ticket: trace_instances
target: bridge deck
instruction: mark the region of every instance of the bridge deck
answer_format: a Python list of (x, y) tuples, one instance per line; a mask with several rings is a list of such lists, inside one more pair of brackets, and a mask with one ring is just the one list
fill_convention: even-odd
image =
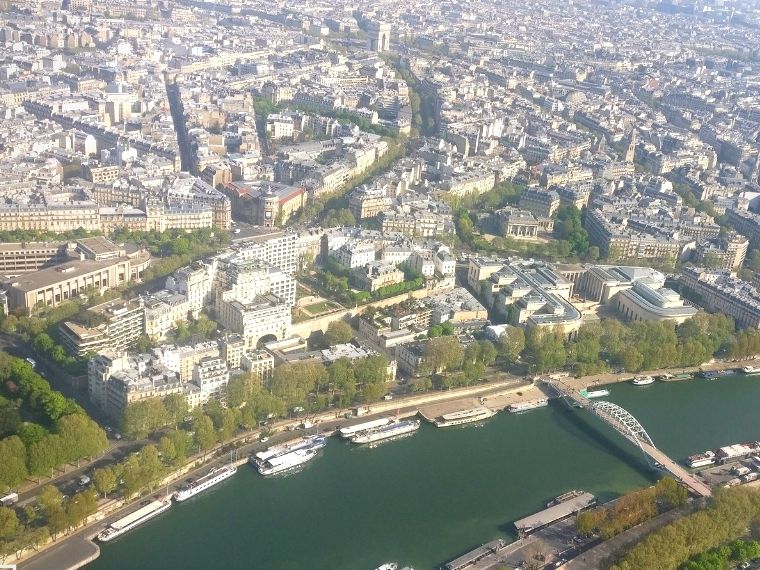
[(699, 480), (684, 468), (668, 457), (665, 453), (658, 449), (645, 443), (641, 442), (641, 447), (645, 453), (658, 462), (670, 473), (688, 487), (695, 493), (703, 497), (707, 497), (711, 496), (711, 490), (709, 486)]
[[(639, 446), (645, 454), (661, 465), (667, 471), (694, 493), (703, 497), (709, 497), (712, 493), (710, 487), (698, 479), (656, 447), (629, 434), (622, 432), (605, 418), (601, 418), (634, 444)], [(588, 407), (595, 403), (601, 404), (604, 402), (594, 402), (580, 395), (576, 390), (562, 382), (550, 382), (548, 383), (562, 396), (569, 398), (584, 408)]]

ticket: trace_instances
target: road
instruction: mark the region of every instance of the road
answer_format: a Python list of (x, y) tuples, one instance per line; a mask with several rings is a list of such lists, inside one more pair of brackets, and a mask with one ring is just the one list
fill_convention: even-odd
[[(286, 428), (284, 421), (276, 426), (282, 430), (275, 434), (264, 444), (258, 441), (259, 434), (254, 432), (241, 435), (233, 442), (219, 447), (212, 452), (214, 459), (206, 463), (201, 467), (183, 476), (155, 493), (171, 493), (184, 483), (190, 477), (197, 477), (216, 466), (220, 466), (235, 458), (245, 460), (251, 453), (288, 440), (302, 434), (326, 433), (331, 434), (339, 428), (364, 422), (376, 417), (390, 414), (404, 416), (416, 413), (426, 395), (417, 395), (395, 401), (383, 401), (372, 406), (372, 413), (361, 417), (345, 418), (340, 415), (347, 410), (337, 410), (314, 417), (319, 422), (307, 430), (293, 431)], [(61, 570), (75, 566), (62, 564), (78, 560), (84, 560), (93, 555), (93, 547), (88, 538), (100, 531), (113, 520), (123, 516), (127, 509), (134, 508), (133, 504), (106, 518), (89, 525), (51, 547), (20, 564), (20, 568), (32, 570)], [(439, 398), (450, 399), (465, 397), (472, 392), (472, 388), (461, 390), (454, 390), (444, 393), (436, 393)], [(497, 386), (477, 386), (480, 394), (504, 390), (503, 383)], [(77, 476), (72, 472), (67, 473), (68, 479), (67, 485), (75, 484)], [(288, 422), (293, 427), (297, 419), (293, 419)], [(140, 446), (143, 442), (137, 442), (133, 445)]]
[[(118, 440), (110, 438), (108, 449), (101, 455), (91, 461), (82, 461), (76, 466), (64, 466), (65, 471), (60, 471), (51, 478), (43, 478), (39, 484), (30, 481), (20, 487), (19, 491), (19, 499), (20, 507), (28, 504), (42, 485), (52, 484), (56, 486), (65, 494), (70, 495), (76, 490), (79, 477), (85, 473), (90, 473), (95, 469), (120, 460), (150, 441), (146, 439), (135, 441)], [(35, 371), (48, 380), (53, 388), (62, 392), (65, 396), (76, 399), (78, 403), (84, 407), (88, 413), (102, 424), (102, 418), (97, 410), (92, 410), (87, 398), (83, 396), (82, 392), (72, 387), (58, 376), (57, 371), (46, 362), (34, 355), (28, 345), (20, 342), (18, 338), (0, 331), (0, 351), (7, 353), (20, 358), (34, 358), (37, 363)]]

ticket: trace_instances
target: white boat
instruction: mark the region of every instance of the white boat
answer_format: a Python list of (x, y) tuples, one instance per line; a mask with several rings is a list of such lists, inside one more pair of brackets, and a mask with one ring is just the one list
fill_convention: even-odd
[[(602, 390), (585, 391), (585, 395), (588, 399), (596, 398), (605, 397), (610, 395), (610, 391), (605, 389), (600, 389)], [(580, 395), (584, 395), (582, 391)]]
[(102, 542), (107, 542), (119, 536), (168, 510), (173, 505), (171, 498), (167, 498), (154, 500), (142, 505), (139, 509), (113, 522), (104, 530), (97, 535), (97, 539)]
[(586, 491), (577, 490), (573, 490), (562, 494), (556, 497), (551, 501), (546, 504), (547, 508), (566, 502), (575, 498), (583, 495)]
[(388, 417), (373, 420), (342, 428), (338, 430), (341, 437), (345, 439), (349, 439), (352, 437), (357, 435), (362, 432), (385, 426), (392, 422), (394, 418)]
[(447, 427), (475, 422), (487, 419), (494, 416), (497, 412), (484, 407), (478, 407), (442, 415), (434, 420), (435, 427)]
[(301, 440), (298, 444), (287, 446), (277, 446), (265, 452), (261, 452), (251, 457), (250, 461), (262, 475), (266, 476), (279, 474), (295, 469), (316, 457), (319, 450), (326, 446), (327, 440), (325, 436), (310, 436)]
[(184, 486), (175, 492), (173, 496), (174, 500), (180, 502), (184, 501), (227, 479), (236, 473), (237, 468), (231, 465), (214, 469), (200, 478)]
[(648, 376), (636, 376), (632, 381), (633, 385), (640, 386), (648, 385), (653, 384), (655, 380), (652, 376), (646, 375)]
[(387, 425), (359, 433), (350, 439), (351, 443), (363, 444), (372, 443), (414, 432), (420, 428), (420, 420), (402, 420), (400, 421), (394, 421)]
[(507, 407), (509, 411), (515, 413), (523, 412), (544, 407), (548, 406), (548, 399), (544, 398), (532, 401), (511, 404)]
[(756, 375), (760, 374), (760, 367), (756, 367), (749, 365), (742, 368), (742, 372), (747, 375)]
[(282, 455), (301, 449), (305, 449), (310, 447), (314, 439), (323, 436), (306, 436), (284, 444), (272, 446), (263, 451), (257, 452), (250, 458), (250, 462), (255, 465), (257, 460), (261, 461), (265, 461), (272, 457)]
[(378, 567), (376, 570), (397, 570), (398, 566), (396, 563), (385, 563)]
[(715, 464), (716, 459), (716, 455), (714, 451), (709, 450), (703, 453), (692, 455), (687, 458), (687, 463), (689, 467), (693, 468), (697, 468)]

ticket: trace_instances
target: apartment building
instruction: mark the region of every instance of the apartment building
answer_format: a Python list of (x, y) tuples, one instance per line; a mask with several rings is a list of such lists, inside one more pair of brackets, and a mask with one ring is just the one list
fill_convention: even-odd
[(280, 340), (289, 336), (291, 324), (291, 310), (289, 305), (273, 294), (263, 294), (255, 297), (247, 302), (222, 300), (217, 303), (217, 317), (221, 325), (231, 331), (239, 334), (244, 338), (246, 349), (256, 349), (259, 344), (268, 340)]
[(404, 282), (404, 273), (394, 265), (381, 261), (373, 261), (368, 264), (358, 280), (362, 289), (373, 292), (380, 288), (399, 283)]
[(685, 267), (682, 271), (680, 279), (686, 290), (691, 292), (699, 302), (706, 310), (722, 313), (733, 318), (739, 328), (760, 328), (760, 291), (750, 283), (740, 280), (731, 272), (727, 270), (708, 270), (696, 267)]
[(519, 202), (520, 209), (527, 210), (540, 217), (549, 218), (556, 212), (560, 205), (560, 198), (556, 191), (533, 187), (527, 187), (521, 196)]
[(370, 188), (363, 186), (351, 192), (348, 196), (348, 207), (357, 221), (364, 219), (375, 217), (388, 209), (392, 203), (392, 199), (388, 197), (384, 188), (380, 187), (374, 187)]
[(222, 401), (226, 401), (226, 387), (230, 378), (230, 374), (225, 361), (219, 357), (208, 356), (200, 359), (193, 370), (192, 383), (196, 385), (200, 390), (200, 404), (204, 405), (211, 399)]
[(139, 299), (129, 300), (116, 299), (90, 308), (89, 311), (103, 321), (95, 326), (88, 326), (84, 324), (70, 321), (64, 321), (58, 326), (62, 345), (72, 354), (81, 358), (89, 354), (107, 351), (121, 352), (131, 349), (145, 330), (143, 303)]

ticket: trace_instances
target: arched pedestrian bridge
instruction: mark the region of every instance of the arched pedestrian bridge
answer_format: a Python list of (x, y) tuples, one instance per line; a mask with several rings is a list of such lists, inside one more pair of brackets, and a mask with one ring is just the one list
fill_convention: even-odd
[(563, 382), (547, 380), (546, 384), (555, 390), (560, 397), (580, 407), (587, 409), (639, 448), (647, 459), (655, 462), (657, 466), (668, 472), (696, 495), (703, 497), (712, 496), (710, 487), (698, 479), (656, 447), (648, 433), (636, 418), (626, 410), (616, 404), (605, 401), (593, 401), (585, 397)]

